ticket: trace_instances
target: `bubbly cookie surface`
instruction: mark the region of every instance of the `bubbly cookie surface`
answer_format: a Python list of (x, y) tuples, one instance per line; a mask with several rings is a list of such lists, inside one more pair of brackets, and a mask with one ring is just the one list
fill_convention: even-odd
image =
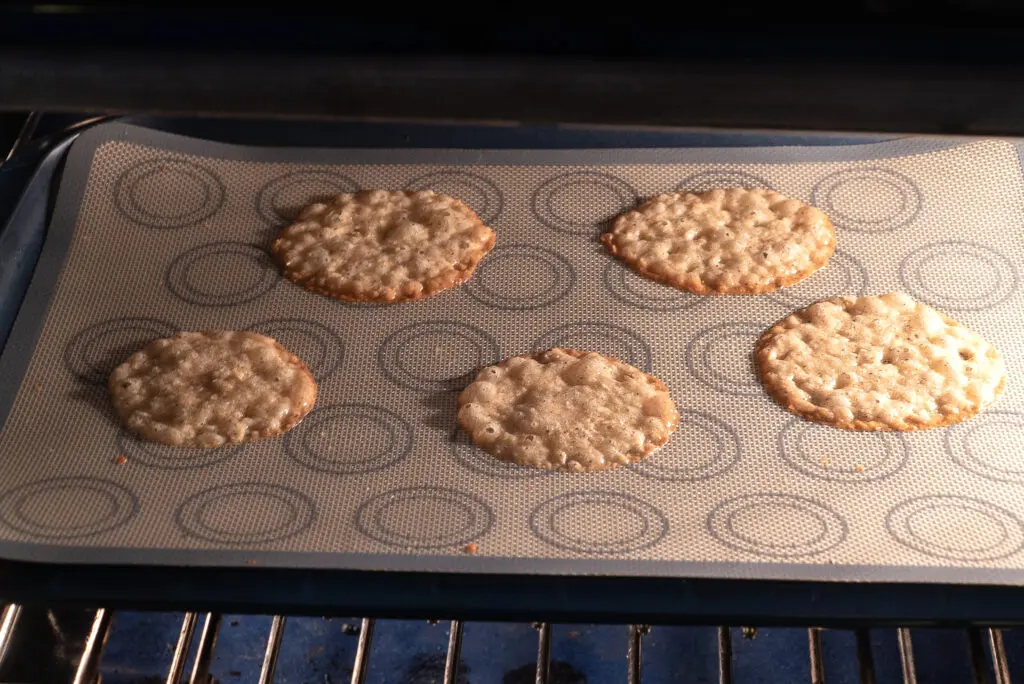
[(756, 349), (756, 364), (761, 381), (772, 396), (787, 409), (812, 420), (842, 428), (860, 430), (909, 430), (946, 425), (969, 419), (994, 401), (1004, 390), (1007, 377), (1003, 360), (993, 345), (944, 314), (900, 292), (881, 296), (841, 297), (820, 301), (788, 316), (763, 334)]
[(177, 333), (174, 337), (155, 340), (134, 354), (112, 372), (108, 384), (114, 407), (124, 426), (144, 439), (169, 445), (207, 448), (262, 439), (284, 433), (296, 425), (312, 409), (318, 389), (306, 365), (271, 338), (252, 332), (206, 331)]
[(458, 420), (476, 444), (499, 459), (536, 468), (577, 472), (606, 470), (640, 460), (667, 441), (679, 419), (678, 412), (663, 382), (626, 363), (591, 352), (557, 348), (539, 353), (513, 357), (482, 370), (458, 398)]
[(495, 235), (466, 204), (447, 195), (427, 190), (394, 192), (368, 189), (359, 193), (338, 195), (329, 202), (314, 204), (303, 210), (295, 222), (281, 230), (271, 249), (285, 276), (315, 292), (349, 301), (392, 302), (421, 299), (458, 285), (470, 277), (479, 262), (494, 245)]
[(835, 228), (821, 210), (771, 190), (732, 188), (712, 190), (697, 194), (683, 192), (667, 193), (654, 197), (641, 206), (618, 217), (610, 231), (602, 236), (602, 241), (611, 253), (648, 278), (698, 294), (750, 294), (767, 292), (797, 283), (825, 265), (836, 248)]

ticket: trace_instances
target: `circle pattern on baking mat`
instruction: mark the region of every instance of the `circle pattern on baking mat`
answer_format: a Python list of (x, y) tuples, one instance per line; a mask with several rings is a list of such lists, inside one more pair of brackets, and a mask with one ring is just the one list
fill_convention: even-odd
[(625, 327), (601, 322), (582, 322), (563, 325), (547, 331), (534, 342), (532, 347), (535, 353), (558, 347), (598, 353), (617, 359), (649, 373), (652, 369), (652, 355), (650, 347), (639, 334)]
[(762, 393), (753, 364), (753, 351), (763, 330), (762, 326), (750, 323), (725, 323), (706, 328), (697, 333), (688, 344), (686, 350), (686, 364), (690, 373), (703, 383), (721, 392), (736, 395), (758, 395)]
[(819, 501), (791, 494), (759, 493), (736, 497), (722, 502), (712, 509), (707, 518), (707, 528), (713, 537), (729, 547), (760, 556), (793, 558), (816, 555), (836, 547), (844, 541), (848, 532), (847, 522), (837, 513)]
[(735, 429), (714, 415), (702, 411), (690, 410), (680, 410), (678, 427), (666, 444), (647, 457), (632, 465), (631, 469), (645, 476), (660, 480), (683, 482), (707, 480), (727, 472), (739, 461), (741, 453), (739, 436)]
[(400, 548), (438, 549), (467, 544), (487, 534), (494, 524), (495, 515), (489, 505), (475, 495), (449, 488), (423, 486), (397, 489), (376, 495), (361, 505), (356, 513), (356, 526), (365, 536), (387, 545)]
[(954, 495), (917, 496), (903, 501), (889, 511), (885, 523), (889, 534), (897, 541), (907, 547), (933, 557), (955, 560), (979, 561), (1000, 559), (1017, 553), (1024, 544), (1024, 527), (1013, 513), (983, 500)]
[(602, 491), (572, 492), (556, 496), (540, 504), (530, 513), (530, 526), (535, 535), (552, 546), (571, 552), (591, 554), (619, 554), (638, 551), (653, 547), (667, 535), (669, 526), (668, 518), (657, 508), (635, 497), (620, 492)]
[(263, 320), (250, 326), (247, 330), (268, 336), (280, 343), (283, 347), (303, 361), (309, 369), (315, 380), (320, 381), (332, 374), (343, 364), (345, 345), (340, 335), (324, 325), (309, 320), (288, 318)]
[(1020, 445), (1024, 439), (1024, 414), (1016, 411), (988, 410), (967, 421), (948, 427), (945, 432), (945, 448), (956, 463), (976, 474), (991, 480), (1014, 483), (1024, 483), (1024, 464), (1020, 457)]
[(490, 179), (478, 174), (456, 170), (441, 170), (416, 177), (407, 183), (406, 190), (430, 190), (446, 194), (467, 204), (485, 224), (490, 224), (500, 216), (503, 210), (504, 200), (501, 191)]
[(295, 428), (286, 434), (284, 444), (286, 452), (298, 463), (315, 471), (338, 474), (353, 474), (383, 470), (405, 459), (411, 451), (413, 442), (413, 430), (401, 416), (385, 408), (368, 404), (351, 403), (316, 408)]
[(787, 307), (799, 308), (820, 300), (841, 295), (853, 295), (860, 296), (866, 294), (868, 283), (868, 272), (860, 262), (843, 250), (835, 250), (827, 264), (802, 281), (793, 286), (781, 288), (767, 295)]
[(178, 508), (175, 514), (175, 521), (182, 533), (189, 537), (222, 544), (247, 544), (277, 541), (292, 537), (310, 528), (317, 517), (314, 502), (302, 492), (283, 486), (257, 482), (243, 482), (216, 486), (193, 495)]
[(262, 250), (253, 245), (236, 242), (216, 242), (198, 246), (181, 254), (172, 261), (165, 274), (165, 285), (174, 295), (191, 304), (207, 307), (222, 307), (243, 304), (263, 296), (276, 286), (280, 279), (277, 271), (268, 255)]
[(676, 191), (685, 191), (696, 193), (717, 189), (739, 188), (754, 189), (765, 189), (774, 190), (773, 186), (764, 178), (748, 172), (726, 168), (705, 170), (685, 177), (676, 186)]
[(225, 200), (225, 185), (212, 171), (194, 162), (172, 158), (160, 158), (143, 161), (126, 169), (117, 180), (114, 187), (114, 202), (120, 212), (137, 224), (151, 228), (166, 229), (181, 228), (197, 224), (211, 217), (219, 211)]
[(279, 225), (293, 221), (305, 206), (320, 202), (326, 202), (338, 194), (359, 192), (359, 184), (345, 175), (331, 171), (320, 171), (297, 171), (283, 174), (265, 184), (256, 194), (256, 209), (260, 216), (272, 225)]
[(566, 296), (572, 289), (576, 280), (575, 269), (567, 259), (550, 250), (525, 244), (512, 244), (495, 247), (478, 267), (474, 276), (463, 285), (461, 290), (476, 300), (493, 308), (505, 310), (530, 310), (554, 304)]
[(65, 366), (73, 375), (86, 382), (93, 383), (105, 383), (114, 369), (152, 340), (173, 336), (178, 331), (172, 324), (158, 319), (142, 317), (127, 317), (107, 320), (91, 325), (75, 335), (65, 348), (64, 357)]
[(534, 192), (532, 199), (532, 207), (535, 217), (545, 225), (555, 230), (572, 234), (582, 235), (593, 234), (606, 223), (620, 214), (634, 207), (637, 202), (637, 191), (624, 180), (610, 174), (593, 171), (577, 171), (554, 176), (544, 181)]
[(980, 310), (993, 307), (1006, 301), (1016, 291), (1019, 279), (1016, 267), (1012, 261), (990, 247), (967, 241), (942, 241), (919, 247), (906, 256), (900, 266), (900, 278), (905, 288), (918, 299), (939, 308), (957, 310)]
[(616, 260), (610, 262), (602, 274), (604, 285), (613, 297), (626, 304), (643, 310), (663, 312), (676, 312), (691, 309), (707, 301), (708, 297), (700, 296), (665, 285), (641, 276), (621, 262)]
[(139, 439), (127, 430), (121, 430), (117, 437), (117, 444), (120, 454), (124, 456), (130, 464), (139, 463), (145, 466), (165, 470), (197, 469), (213, 465), (224, 461), (238, 453), (244, 445), (234, 444), (213, 448), (190, 448), (168, 445)]
[(110, 531), (126, 524), (138, 514), (139, 502), (136, 496), (123, 486), (108, 480), (85, 476), (66, 476), (44, 479), (18, 486), (0, 495), (0, 518), (7, 526), (25, 534), (44, 539), (78, 539)]
[(508, 479), (525, 479), (551, 475), (555, 472), (546, 470), (524, 466), (502, 460), (486, 452), (475, 444), (467, 432), (457, 425), (451, 434), (450, 443), (450, 450), (453, 457), (459, 464), (477, 473), (492, 477)]
[(812, 190), (811, 203), (826, 213), (834, 224), (842, 229), (856, 232), (877, 233), (893, 231), (910, 225), (918, 216), (922, 208), (922, 195), (916, 183), (906, 175), (881, 167), (866, 167), (840, 170), (827, 175), (819, 181)]
[(787, 463), (796, 470), (816, 479), (841, 482), (862, 482), (886, 479), (902, 469), (907, 463), (909, 448), (903, 435), (895, 432), (866, 432), (846, 431), (796, 418), (786, 423), (780, 431), (778, 437), (780, 452)]
[(400, 386), (419, 391), (440, 392), (461, 390), (471, 382), (481, 367), (494, 364), (499, 360), (500, 349), (494, 338), (487, 332), (474, 326), (456, 321), (429, 321), (411, 324), (389, 335), (378, 350), (378, 363), (385, 376)]

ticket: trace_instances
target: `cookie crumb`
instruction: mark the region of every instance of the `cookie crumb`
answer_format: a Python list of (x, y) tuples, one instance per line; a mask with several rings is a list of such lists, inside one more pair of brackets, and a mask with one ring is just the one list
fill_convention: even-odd
[(127, 463), (128, 459), (122, 454), (118, 454), (113, 461), (115, 465), (122, 465)]
[(859, 464), (855, 466), (856, 473), (857, 472), (862, 474), (865, 470), (864, 466)]
[(471, 543), (466, 545), (463, 549), (465, 553), (470, 554), (474, 554), (478, 553), (479, 548), (476, 543)]

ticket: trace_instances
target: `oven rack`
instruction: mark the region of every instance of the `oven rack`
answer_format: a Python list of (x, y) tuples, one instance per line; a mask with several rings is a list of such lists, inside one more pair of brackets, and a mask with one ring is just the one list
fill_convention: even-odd
[[(213, 681), (210, 672), (223, 620), (222, 613), (186, 612), (182, 621), (179, 634), (164, 681), (168, 684), (207, 684)], [(962, 630), (966, 639), (973, 684), (1011, 684), (1011, 677), (1001, 629), (975, 627)], [(73, 684), (98, 684), (100, 666), (116, 612), (102, 607), (96, 611), (72, 680)], [(375, 618), (361, 618), (358, 630), (358, 642), (351, 668), (350, 684), (364, 684), (371, 663)], [(643, 641), (653, 629), (651, 625), (631, 624), (626, 631), (627, 684), (640, 684), (643, 680)], [(460, 680), (460, 657), (465, 629), (472, 628), (472, 621), (450, 620), (442, 683), (457, 684)], [(283, 642), (287, 616), (275, 614), (271, 623), (258, 680), (259, 684), (273, 683), (279, 653)], [(863, 684), (875, 684), (876, 676), (870, 628), (854, 629), (857, 670), (856, 680)], [(19, 604), (7, 604), (0, 613), (0, 673), (12, 650), (23, 609)], [(729, 626), (719, 626), (717, 649), (718, 683), (723, 684), (743, 684), (741, 678), (734, 677), (732, 635)], [(537, 631), (536, 684), (551, 683), (551, 622), (535, 622), (532, 626)], [(807, 630), (810, 684), (825, 684), (827, 677), (822, 645), (822, 628), (810, 626)], [(916, 684), (918, 680), (910, 627), (900, 627), (896, 631), (903, 684)], [(185, 669), (198, 631), (198, 645), (190, 668)]]

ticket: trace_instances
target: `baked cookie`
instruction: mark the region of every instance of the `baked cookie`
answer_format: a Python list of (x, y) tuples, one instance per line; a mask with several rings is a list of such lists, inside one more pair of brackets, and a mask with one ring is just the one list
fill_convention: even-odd
[(756, 348), (756, 365), (760, 379), (773, 398), (790, 411), (811, 420), (851, 430), (904, 431), (948, 425), (968, 419), (992, 403), (1005, 389), (1006, 371), (1001, 355), (989, 342), (938, 311), (900, 292), (880, 296), (846, 297), (822, 300), (788, 316), (762, 335)]
[(431, 191), (401, 191), (368, 190), (353, 194), (340, 194), (326, 204), (313, 204), (302, 211), (296, 221), (282, 230), (272, 245), (271, 251), (286, 277), (315, 292), (348, 301), (393, 302), (422, 299), (462, 283), (470, 277), (479, 262), (494, 245), (495, 235), (466, 204), (449, 196)]
[(289, 431), (313, 408), (318, 388), (304, 363), (271, 338), (252, 332), (206, 331), (185, 332), (151, 342), (115, 369), (109, 377), (108, 385), (114, 407), (124, 426), (144, 439), (169, 445), (206, 448), (267, 438)]
[(500, 459), (535, 468), (579, 472), (606, 470), (640, 460), (666, 442), (680, 419), (666, 386), (659, 380), (623, 362), (591, 352), (556, 348), (539, 353), (517, 356), (481, 370), (474, 381), (458, 396), (458, 422), (481, 448)]
[(712, 190), (698, 194), (678, 192), (659, 195), (616, 219), (611, 230), (600, 238), (608, 250), (642, 275), (657, 281), (698, 294), (751, 294), (768, 292), (797, 283), (825, 265), (837, 246), (834, 229), (826, 214), (813, 207), (770, 190), (732, 188)]

